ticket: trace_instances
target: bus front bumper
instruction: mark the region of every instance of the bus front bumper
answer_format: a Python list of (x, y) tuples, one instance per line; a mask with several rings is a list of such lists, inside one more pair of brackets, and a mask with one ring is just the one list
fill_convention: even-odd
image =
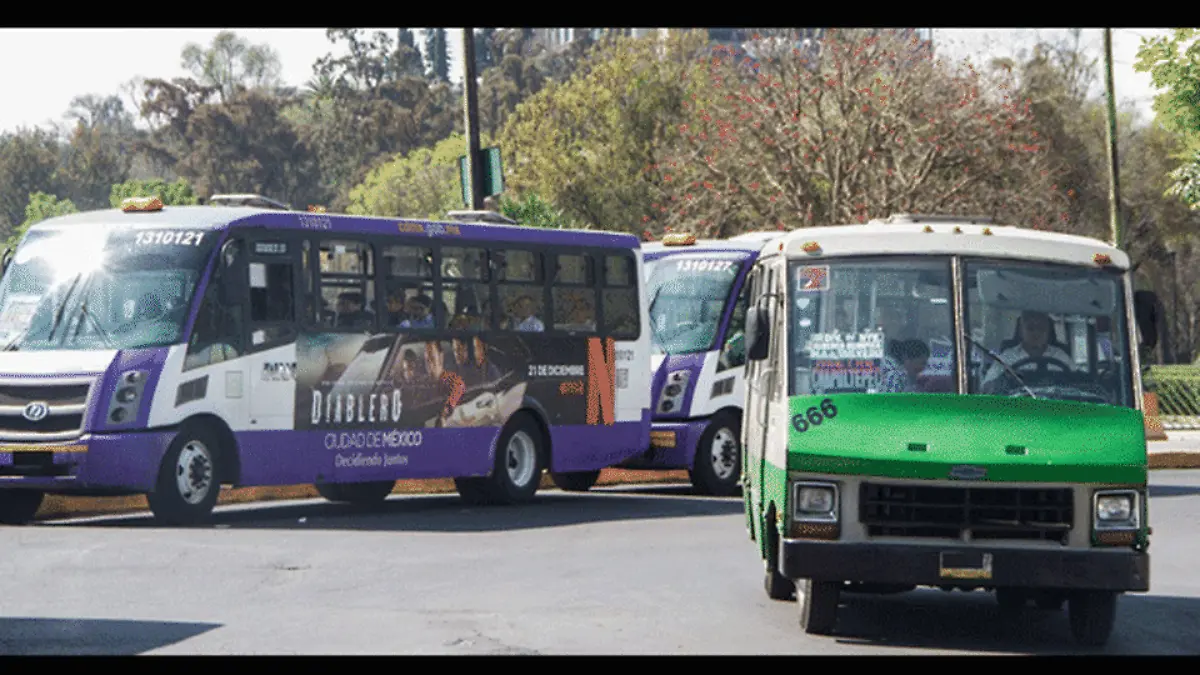
[(671, 422), (653, 421), (651, 427), (649, 448), (620, 464), (621, 469), (691, 469), (698, 441), (705, 431), (709, 422), (708, 418), (681, 422)]
[(174, 436), (172, 429), (112, 434), (87, 434), (75, 440), (51, 443), (0, 441), (0, 489), (11, 488), (36, 489), (51, 492), (68, 493), (98, 490), (145, 492), (153, 489), (156, 482), (161, 460)]
[(1145, 592), (1149, 590), (1150, 562), (1148, 553), (1125, 549), (1047, 550), (973, 546), (968, 547), (862, 543), (845, 543), (784, 539), (780, 550), (780, 572), (789, 579), (811, 579), (875, 584), (933, 586), (1015, 587), (1037, 589), (1076, 589)]

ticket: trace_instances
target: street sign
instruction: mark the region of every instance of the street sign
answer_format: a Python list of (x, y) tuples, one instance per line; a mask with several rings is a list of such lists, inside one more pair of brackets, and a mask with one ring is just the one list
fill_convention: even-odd
[[(483, 194), (484, 198), (502, 193), (504, 189), (502, 166), (499, 147), (492, 147), (480, 150), (480, 159), (483, 169)], [(460, 184), (463, 203), (469, 207), (472, 206), (470, 193), (468, 189), (470, 182), (468, 165), (465, 154), (458, 158), (460, 174)]]

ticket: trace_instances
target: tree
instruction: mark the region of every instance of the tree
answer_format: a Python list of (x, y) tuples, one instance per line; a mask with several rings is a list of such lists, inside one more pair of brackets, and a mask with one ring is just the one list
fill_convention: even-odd
[(201, 84), (215, 87), (222, 101), (229, 100), (238, 90), (250, 88), (271, 88), (279, 85), (282, 66), (277, 52), (268, 45), (252, 45), (232, 31), (224, 30), (216, 34), (207, 50), (196, 43), (187, 43), (182, 52), (182, 67), (192, 72)]
[(674, 34), (664, 43), (656, 38), (605, 37), (580, 63), (573, 76), (561, 83), (550, 82), (542, 90), (521, 102), (506, 121), (499, 137), (507, 173), (506, 182), (517, 194), (535, 193), (563, 210), (567, 217), (580, 225), (605, 229), (634, 230), (638, 216), (651, 208), (654, 186), (640, 171), (653, 162), (684, 111), (682, 105), (692, 73), (689, 66), (706, 47), (707, 41), (700, 31)]
[(61, 166), (65, 192), (72, 201), (85, 209), (102, 208), (107, 201), (111, 185), (128, 179), (136, 157), (135, 148), (143, 133), (135, 127), (132, 113), (128, 112), (119, 96), (112, 95), (104, 97), (90, 94), (74, 97), (65, 116), (76, 123), (65, 147)]
[(7, 239), (4, 245), (9, 249), (15, 248), (28, 230), (33, 224), (49, 218), (77, 212), (75, 205), (69, 200), (61, 200), (55, 195), (39, 192), (30, 193), (28, 202), (24, 210), (25, 216), (24, 220), (12, 233)]
[(62, 194), (62, 180), (58, 169), (61, 150), (61, 144), (55, 133), (44, 129), (23, 127), (18, 130), (0, 135), (0, 232), (11, 234), (16, 227), (24, 221), (26, 209), (32, 193), (43, 192), (51, 194)]
[(554, 208), (552, 204), (542, 199), (535, 193), (530, 192), (519, 198), (512, 198), (507, 195), (501, 195), (499, 203), (501, 214), (516, 221), (520, 224), (525, 226), (551, 229), (575, 229), (574, 225), (562, 210)]
[(1166, 130), (1178, 133), (1185, 143), (1176, 157), (1182, 162), (1171, 174), (1172, 183), (1167, 190), (1167, 195), (1180, 199), (1191, 208), (1200, 210), (1200, 107), (1196, 104), (1200, 99), (1200, 43), (1195, 28), (1177, 28), (1170, 37), (1143, 38), (1134, 68), (1140, 72), (1150, 72), (1153, 86), (1166, 91), (1155, 96), (1154, 109), (1158, 119)]
[(426, 29), (425, 42), (426, 47), (425, 56), (430, 77), (437, 81), (444, 82), (449, 82), (449, 62), (446, 30), (442, 28)]
[(828, 30), (820, 41), (817, 64), (792, 41), (760, 41), (758, 61), (723, 44), (693, 64), (694, 84), (683, 103), (689, 118), (672, 130), (671, 147), (644, 168), (660, 195), (643, 216), (649, 234), (682, 226), (706, 236), (724, 237), (748, 229), (860, 222), (898, 212), (988, 215), (1002, 221), (1047, 228), (1064, 222), (1066, 198), (1059, 189), (1060, 168), (1049, 160), (1027, 101), (1016, 97), (1011, 73), (983, 73), (967, 61), (952, 69), (937, 61), (915, 36), (907, 40), (893, 31)]
[(478, 72), (482, 72), (497, 64), (501, 55), (499, 46), (496, 41), (497, 28), (481, 28), (475, 29), (473, 35)]
[[(407, 153), (397, 155), (369, 172), (364, 181), (351, 190), (346, 212), (354, 214), (396, 217), (429, 218), (443, 218), (447, 211), (463, 208), (458, 159), (465, 151), (466, 144), (463, 135), (455, 133), (440, 141), (432, 148), (417, 148)], [(481, 133), (481, 143), (488, 144), (490, 139)]]
[(195, 195), (191, 185), (184, 179), (180, 178), (173, 182), (169, 183), (161, 179), (139, 180), (130, 180), (111, 186), (109, 201), (111, 207), (118, 208), (123, 200), (134, 197), (158, 197), (165, 206), (182, 205), (196, 205), (199, 201)]

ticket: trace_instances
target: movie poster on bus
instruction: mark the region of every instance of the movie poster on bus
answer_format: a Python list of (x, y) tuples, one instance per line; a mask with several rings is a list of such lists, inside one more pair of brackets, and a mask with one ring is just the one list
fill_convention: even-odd
[[(584, 340), (551, 339), (538, 335), (467, 336), (426, 341), (412, 334), (353, 335), (349, 334), (314, 334), (302, 336), (297, 345), (296, 430), (452, 428), (501, 425), (530, 398), (557, 424), (584, 424), (597, 415), (590, 404), (600, 397), (611, 418), (612, 382), (596, 395), (597, 366), (588, 360), (596, 350)], [(612, 367), (598, 369), (610, 379)]]

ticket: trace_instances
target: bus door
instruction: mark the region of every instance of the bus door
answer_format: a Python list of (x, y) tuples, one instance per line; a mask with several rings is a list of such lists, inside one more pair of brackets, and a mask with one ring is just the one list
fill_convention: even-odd
[[(769, 396), (765, 388), (772, 363), (768, 360), (748, 361), (746, 376), (748, 399), (743, 415), (744, 419), (742, 427), (745, 480), (743, 489), (748, 491), (751, 512), (756, 516), (762, 513), (762, 475), (764, 454), (766, 407)], [(749, 303), (761, 307), (768, 305), (762, 297), (765, 288), (764, 279), (767, 271), (764, 265), (758, 265), (752, 271), (747, 283), (749, 290)]]
[(247, 248), (249, 303), (247, 350), (250, 429), (292, 429), (294, 424), (297, 321), (297, 289), (302, 288), (303, 252), (299, 241), (280, 233), (256, 232), (248, 237)]

